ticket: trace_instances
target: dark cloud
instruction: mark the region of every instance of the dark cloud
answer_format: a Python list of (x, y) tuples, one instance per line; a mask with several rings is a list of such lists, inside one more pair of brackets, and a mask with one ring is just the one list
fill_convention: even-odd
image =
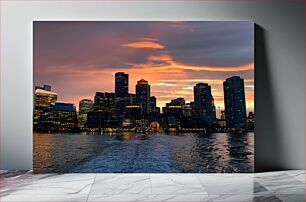
[[(252, 22), (241, 22), (190, 22), (186, 24), (186, 29), (172, 34), (166, 38), (164, 42), (172, 54), (172, 55), (176, 61), (180, 61), (184, 63), (196, 65), (219, 66), (238, 66), (253, 63), (254, 59), (254, 31)], [(194, 30), (191, 32), (188, 30)]]

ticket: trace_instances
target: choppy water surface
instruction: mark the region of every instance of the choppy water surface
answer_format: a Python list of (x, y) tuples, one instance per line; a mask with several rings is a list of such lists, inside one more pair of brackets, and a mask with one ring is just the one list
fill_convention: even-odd
[(47, 172), (94, 172), (117, 173), (202, 173), (211, 172), (253, 172), (254, 162), (254, 133), (240, 134), (217, 133), (205, 135), (193, 134), (189, 133), (183, 134), (153, 134), (149, 135), (139, 134), (123, 134), (115, 135), (85, 134), (82, 133), (78, 134), (34, 134), (34, 171), (38, 173)]

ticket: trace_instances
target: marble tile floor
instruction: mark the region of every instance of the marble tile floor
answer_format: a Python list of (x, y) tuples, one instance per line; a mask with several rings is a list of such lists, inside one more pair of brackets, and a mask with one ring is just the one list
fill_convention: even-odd
[(185, 202), (207, 202), (220, 201), (234, 202), (238, 201), (245, 202), (253, 201), (294, 202), (301, 202), (305, 201), (305, 171), (300, 170), (283, 171), (249, 174), (34, 174), (30, 171), (0, 171), (0, 201), (23, 202), (37, 201), (68, 202), (76, 201), (85, 202), (124, 202), (137, 201), (158, 202), (162, 201)]

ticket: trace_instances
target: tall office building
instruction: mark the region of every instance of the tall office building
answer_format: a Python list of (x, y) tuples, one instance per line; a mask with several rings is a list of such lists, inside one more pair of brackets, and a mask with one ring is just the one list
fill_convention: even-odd
[(235, 76), (228, 78), (223, 82), (224, 94), (225, 111), (226, 123), (227, 127), (232, 128), (245, 128), (247, 123), (246, 118), (246, 110), (245, 95), (244, 84), (244, 80), (238, 76)]
[(45, 85), (44, 86), (44, 87), (37, 86), (35, 87), (34, 98), (34, 103), (33, 122), (34, 131), (39, 130), (40, 126), (39, 127), (40, 121), (40, 117), (42, 113), (44, 108), (48, 107), (52, 104), (54, 104), (57, 100), (57, 93), (51, 91), (51, 86)]
[(93, 101), (89, 99), (81, 99), (83, 100), (79, 101), (79, 114), (78, 121), (79, 119), (78, 123), (80, 127), (84, 127), (85, 124), (87, 120), (87, 113), (93, 111)]
[(136, 98), (138, 103), (142, 108), (142, 113), (145, 114), (149, 113), (150, 111), (150, 86), (146, 80), (142, 79), (138, 81), (137, 80), (136, 91)]
[(210, 86), (206, 83), (199, 83), (194, 86), (194, 105), (195, 115), (204, 117), (208, 120), (209, 124), (210, 124), (216, 121), (216, 113), (215, 109), (214, 100), (211, 91), (211, 86)]
[(129, 81), (128, 74), (126, 74), (123, 72), (117, 72), (115, 75), (115, 93), (116, 97), (127, 97), (128, 95), (128, 87)]

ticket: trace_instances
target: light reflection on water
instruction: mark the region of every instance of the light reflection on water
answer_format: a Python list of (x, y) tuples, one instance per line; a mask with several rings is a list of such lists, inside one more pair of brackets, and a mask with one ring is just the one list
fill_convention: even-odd
[(38, 173), (51, 172), (85, 172), (130, 173), (177, 173), (236, 172), (253, 172), (254, 162), (254, 133), (240, 134), (217, 133), (205, 135), (201, 135), (189, 133), (168, 135), (166, 134), (154, 134), (150, 135), (138, 134), (106, 135), (81, 134), (34, 134), (34, 172)]

